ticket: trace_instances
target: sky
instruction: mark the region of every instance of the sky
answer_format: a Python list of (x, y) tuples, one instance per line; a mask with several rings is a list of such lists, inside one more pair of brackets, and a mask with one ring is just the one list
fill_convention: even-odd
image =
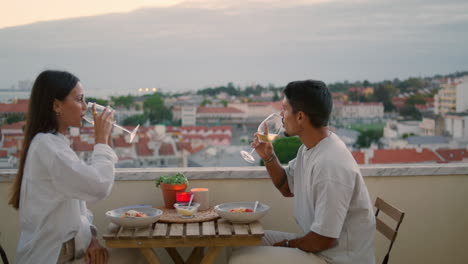
[(108, 94), (133, 92), (139, 88), (156, 87), (168, 92), (195, 90), (230, 83), (242, 86), (255, 84), (284, 86), (290, 81), (304, 79), (319, 79), (326, 82), (366, 80), (375, 81), (397, 78), (422, 77), (468, 70), (468, 0), (249, 0), (241, 1), (223, 0), (171, 1), (167, 0), (151, 1), (73, 1), (6, 1), (0, 10), (0, 89), (9, 88), (20, 80), (33, 80), (44, 69), (67, 70), (77, 75), (90, 93), (104, 91)]

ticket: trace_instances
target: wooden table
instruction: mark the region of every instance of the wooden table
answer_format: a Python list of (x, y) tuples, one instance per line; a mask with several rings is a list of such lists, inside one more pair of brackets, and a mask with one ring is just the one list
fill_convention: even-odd
[[(261, 244), (261, 242), (264, 232), (262, 225), (257, 221), (249, 224), (233, 224), (223, 219), (219, 219), (206, 222), (177, 224), (173, 223), (156, 223), (151, 226), (137, 229), (133, 228), (125, 228), (110, 224), (108, 233), (103, 235), (107, 247), (112, 248), (138, 248), (150, 264), (161, 262), (155, 252), (152, 248), (165, 248), (168, 253), (176, 264), (185, 263), (212, 263), (223, 247), (230, 246), (253, 246)], [(179, 247), (192, 247), (194, 248), (186, 261), (184, 261), (176, 249)]]

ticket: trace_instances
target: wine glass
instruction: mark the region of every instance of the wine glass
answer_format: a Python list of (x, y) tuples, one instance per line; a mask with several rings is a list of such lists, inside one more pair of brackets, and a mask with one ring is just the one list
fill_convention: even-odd
[[(283, 125), (282, 123), (282, 119), (281, 115), (277, 113), (272, 113), (267, 118), (262, 121), (258, 127), (257, 132), (257, 137), (260, 142), (272, 142), (279, 134), (281, 130)], [(240, 151), (241, 156), (249, 163), (255, 163), (255, 159), (252, 155), (255, 149), (253, 148), (250, 152), (244, 151)], [(265, 134), (266, 130), (269, 133)]]
[[(94, 119), (92, 111), (92, 105), (95, 104), (95, 109), (98, 114), (102, 113), (105, 109), (106, 107), (103, 106), (96, 103), (90, 102), (88, 102), (87, 106), (87, 110), (83, 118), (84, 120), (93, 125), (94, 125)], [(113, 126), (126, 132), (130, 135), (129, 142), (131, 143), (133, 140), (138, 130), (140, 125), (138, 125), (131, 131), (119, 125), (114, 121)], [(111, 111), (110, 107), (108, 111)]]

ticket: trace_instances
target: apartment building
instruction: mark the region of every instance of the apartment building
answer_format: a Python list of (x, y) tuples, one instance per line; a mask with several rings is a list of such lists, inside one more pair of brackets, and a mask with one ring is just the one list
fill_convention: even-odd
[(463, 112), (468, 110), (468, 76), (464, 76), (464, 77), (456, 79), (448, 79), (443, 83), (441, 85), (442, 89), (434, 96), (434, 110), (435, 114), (440, 114), (444, 115), (451, 112)]

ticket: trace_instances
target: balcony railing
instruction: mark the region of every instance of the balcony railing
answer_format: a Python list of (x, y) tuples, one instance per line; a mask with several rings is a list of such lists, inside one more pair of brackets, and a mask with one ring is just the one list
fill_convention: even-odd
[[(361, 167), (372, 200), (379, 196), (406, 212), (398, 237), (391, 254), (390, 263), (426, 263), (468, 263), (468, 254), (466, 250), (466, 239), (468, 235), (468, 168), (467, 164), (445, 164), (439, 165), (407, 166), (369, 166)], [(235, 201), (253, 201), (258, 200), (271, 206), (271, 211), (261, 220), (265, 228), (292, 232), (300, 232), (293, 217), (293, 200), (282, 197), (271, 183), (264, 168), (260, 167), (236, 167), (234, 168), (187, 168), (117, 169), (116, 180), (111, 195), (103, 201), (89, 205), (95, 216), (95, 223), (101, 231), (106, 229), (108, 221), (103, 214), (108, 210), (127, 205), (142, 204), (163, 205), (161, 191), (154, 186), (154, 179), (161, 175), (178, 172), (184, 172), (189, 178), (189, 187), (206, 187), (210, 189), (210, 205)], [(15, 173), (13, 170), (0, 171), (0, 194), (2, 198), (0, 205), (1, 218), (0, 225), (0, 241), (11, 261), (14, 259), (19, 233), (18, 213), (7, 205), (8, 188)], [(377, 262), (381, 262), (385, 250), (388, 246), (387, 241), (377, 234), (376, 245)], [(166, 253), (157, 249), (163, 263), (171, 263)], [(127, 256), (141, 257), (137, 250), (128, 250)], [(215, 263), (225, 263), (225, 258), (222, 253)], [(186, 256), (189, 251), (182, 251)]]

